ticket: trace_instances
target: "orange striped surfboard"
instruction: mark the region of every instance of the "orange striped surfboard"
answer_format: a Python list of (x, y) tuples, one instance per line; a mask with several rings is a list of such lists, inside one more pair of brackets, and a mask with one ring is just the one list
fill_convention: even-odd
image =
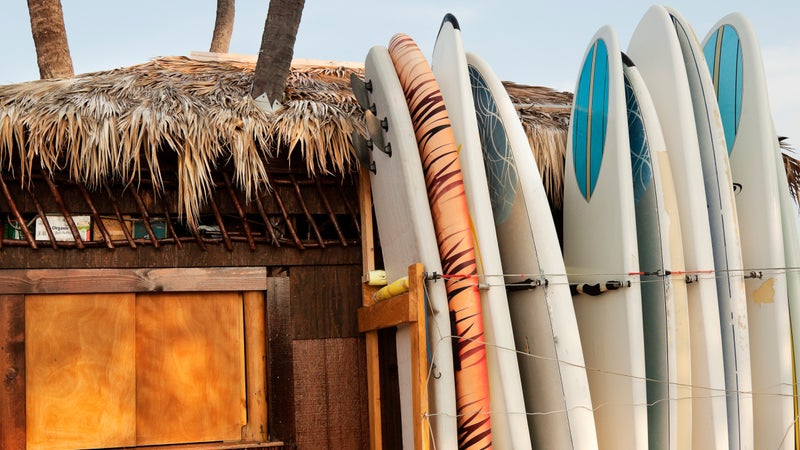
[(456, 346), (455, 369), (456, 397), (459, 449), (485, 449), (492, 447), (489, 388), (480, 295), (478, 290), (477, 271), (473, 239), (458, 154), (450, 122), (440, 90), (429, 65), (419, 48), (410, 37), (404, 34), (397, 34), (390, 40), (389, 51), (408, 104), (419, 149), (443, 270), (454, 332)]

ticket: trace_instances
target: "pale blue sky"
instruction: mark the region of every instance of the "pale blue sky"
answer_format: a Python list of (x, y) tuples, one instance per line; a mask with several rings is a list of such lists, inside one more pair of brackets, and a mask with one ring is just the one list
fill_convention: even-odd
[[(307, 0), (295, 49), (295, 58), (362, 61), (370, 47), (377, 44), (386, 45), (393, 33), (404, 32), (416, 40), (429, 57), (443, 15), (448, 12), (455, 14), (461, 25), (465, 48), (480, 55), (489, 62), (502, 79), (572, 91), (586, 45), (599, 27), (608, 24), (616, 28), (623, 50), (641, 17), (652, 3), (640, 0), (556, 1), (523, 0), (515, 1), (423, 1)], [(138, 0), (134, 1), (62, 0), (69, 42), (76, 73), (109, 69), (140, 63), (157, 56), (186, 55), (193, 50), (208, 51), (215, 18), (216, 0)], [(800, 3), (796, 0), (725, 1), (711, 0), (681, 0), (667, 3), (682, 13), (701, 40), (717, 20), (729, 12), (740, 11), (747, 15), (756, 28), (763, 51), (776, 127), (779, 134), (789, 135), (796, 147), (800, 147)], [(26, 2), (22, 0), (3, 0), (0, 9), (0, 84), (14, 83), (38, 78)], [(237, 0), (235, 25), (230, 52), (255, 55), (259, 46), (268, 4), (266, 0)]]

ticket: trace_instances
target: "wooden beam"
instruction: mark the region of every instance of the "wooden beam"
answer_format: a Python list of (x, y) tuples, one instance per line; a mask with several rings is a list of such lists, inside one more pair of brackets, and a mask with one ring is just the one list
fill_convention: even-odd
[[(371, 306), (359, 308), (358, 315), (359, 331), (362, 332), (374, 331), (416, 321), (418, 316), (413, 302), (409, 301), (409, 294), (402, 294), (380, 302), (376, 303)], [(370, 290), (365, 288), (365, 297)]]
[(428, 368), (425, 314), (423, 264), (415, 264), (409, 268), (409, 313), (414, 316), (410, 326), (410, 352), (412, 375), (412, 412), (414, 419), (414, 448), (426, 450), (430, 448), (428, 410), (428, 383), (427, 374)]
[[(370, 442), (370, 450), (381, 450), (383, 446), (383, 440), (381, 410), (380, 374), (379, 357), (379, 343), (377, 330), (367, 331), (365, 338), (367, 370)], [(368, 273), (375, 268), (374, 253), (373, 218), (373, 207), (370, 184), (370, 174), (368, 170), (362, 167), (359, 173), (358, 193), (361, 225), (362, 273), (362, 281), (367, 281)], [(365, 308), (374, 304), (371, 294), (362, 293), (362, 304)]]
[(269, 430), (272, 437), (284, 441), (288, 447), (296, 444), (296, 428), (294, 384), (295, 383), (294, 370), (293, 341), (290, 282), (288, 277), (269, 277), (268, 281), (267, 294), (267, 331), (269, 339), (269, 344), (267, 353), (270, 388), (268, 395), (268, 408)]
[(223, 267), (225, 268), (135, 269), (25, 269), (0, 270), (0, 294), (38, 294), (83, 293), (140, 292), (209, 291), (262, 291), (267, 289), (266, 267)]
[(366, 281), (367, 274), (371, 271), (375, 269), (374, 252), (373, 219), (373, 213), (372, 215), (373, 205), (371, 195), (369, 172), (367, 169), (362, 168), (359, 173), (359, 189), (358, 193), (360, 210), (361, 228), (361, 242), (363, 271), (364, 279), (361, 281)]
[(245, 338), (246, 381), (247, 391), (247, 424), (242, 431), (242, 441), (266, 442), (269, 437), (268, 428), (267, 401), (266, 358), (266, 314), (264, 296), (263, 292), (248, 291), (243, 294), (244, 310)]
[(25, 318), (24, 297), (20, 295), (0, 295), (0, 444), (0, 448), (11, 450), (23, 450), (27, 447), (26, 436), (26, 383), (25, 360)]
[[(185, 242), (182, 250), (171, 244), (156, 249), (140, 240), (136, 248), (130, 248), (122, 242), (112, 251), (106, 249), (92, 248), (87, 251), (78, 251), (54, 250), (48, 247), (39, 250), (33, 259), (31, 249), (26, 246), (11, 246), (7, 238), (3, 246), (0, 261), (0, 270), (11, 269), (50, 269), (95, 267), (102, 268), (157, 268), (193, 267), (300, 266), (335, 265), (348, 264), (361, 266), (362, 260), (360, 245), (350, 245), (346, 247), (328, 245), (325, 249), (309, 247), (305, 250), (300, 250), (282, 241), (280, 248), (259, 244), (259, 250), (255, 252), (250, 251), (246, 242), (233, 241), (235, 251), (229, 252), (220, 244), (216, 244), (207, 238), (204, 243), (205, 251), (198, 245)], [(71, 242), (57, 242), (61, 246)]]

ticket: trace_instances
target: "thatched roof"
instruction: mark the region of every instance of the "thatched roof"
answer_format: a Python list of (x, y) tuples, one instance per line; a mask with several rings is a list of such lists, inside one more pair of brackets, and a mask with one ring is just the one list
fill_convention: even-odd
[[(286, 91), (285, 107), (273, 114), (260, 109), (248, 94), (255, 63), (248, 61), (210, 61), (179, 57), (163, 57), (135, 66), (80, 75), (70, 79), (42, 80), (0, 87), (0, 169), (26, 184), (39, 167), (51, 174), (60, 172), (91, 188), (110, 180), (135, 184), (143, 171), (148, 171), (158, 190), (163, 160), (177, 159), (179, 201), (186, 219), (192, 221), (212, 191), (212, 172), (222, 165), (231, 164), (235, 184), (248, 195), (268, 186), (266, 174), (271, 159), (298, 156), (310, 174), (346, 174), (357, 168), (350, 138), (353, 129), (365, 135), (363, 116), (350, 90), (349, 76), (353, 72), (363, 77), (363, 69), (357, 66), (293, 66)], [(507, 84), (539, 161), (552, 198), (558, 202), (571, 94), (535, 87)]]

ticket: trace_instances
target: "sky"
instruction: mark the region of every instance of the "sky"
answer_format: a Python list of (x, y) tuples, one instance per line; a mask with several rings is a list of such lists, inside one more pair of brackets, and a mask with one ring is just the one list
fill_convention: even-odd
[[(387, 45), (392, 35), (401, 32), (408, 34), (416, 41), (426, 56), (430, 57), (442, 17), (449, 12), (456, 16), (460, 24), (465, 49), (483, 57), (503, 80), (573, 91), (582, 57), (594, 33), (603, 25), (610, 25), (616, 30), (622, 50), (627, 48), (630, 36), (652, 2), (640, 0), (548, 0), (463, 0), (459, 1), (413, 0), (396, 1), (328, 0), (306, 0), (295, 49), (295, 58), (362, 62), (373, 45)], [(61, 0), (75, 74), (139, 64), (157, 56), (187, 55), (192, 51), (208, 51), (215, 19), (216, 0), (139, 0), (133, 1)], [(778, 134), (788, 136), (796, 148), (800, 150), (800, 0), (676, 0), (666, 4), (682, 13), (701, 41), (718, 20), (730, 12), (743, 12), (754, 25), (761, 45), (773, 116)], [(3, 0), (0, 9), (0, 85), (38, 79), (38, 73), (26, 2), (21, 0)], [(230, 53), (257, 54), (268, 6), (267, 0), (238, 0)]]

